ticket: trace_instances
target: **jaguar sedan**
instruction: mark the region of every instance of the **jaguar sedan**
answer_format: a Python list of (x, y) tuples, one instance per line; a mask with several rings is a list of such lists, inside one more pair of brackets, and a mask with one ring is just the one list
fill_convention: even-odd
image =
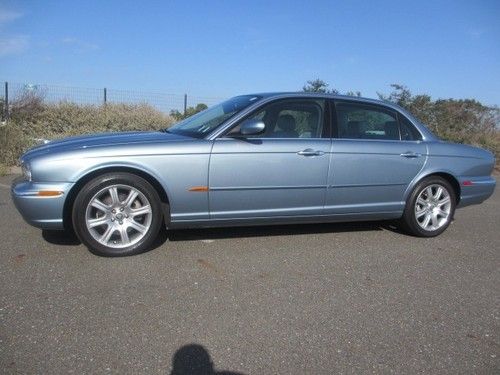
[(23, 176), (13, 182), (12, 196), (17, 208), (27, 222), (39, 228), (55, 230), (71, 229), (93, 253), (105, 256), (119, 256), (137, 254), (150, 248), (162, 227), (179, 228), (398, 219), (409, 234), (425, 237), (437, 236), (449, 226), (456, 208), (480, 203), (492, 195), (496, 181), (491, 176), (495, 160), (490, 152), (474, 147), (441, 141), (411, 115), (398, 106), (374, 100), (324, 94), (277, 93), (237, 96), (159, 132), (137, 132), (94, 135), (64, 139), (36, 147), (21, 157)]

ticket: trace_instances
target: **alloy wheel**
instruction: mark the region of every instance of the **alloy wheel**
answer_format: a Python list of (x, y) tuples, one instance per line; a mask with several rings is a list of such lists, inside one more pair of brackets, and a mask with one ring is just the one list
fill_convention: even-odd
[(451, 209), (451, 198), (447, 188), (439, 184), (431, 184), (424, 188), (419, 194), (416, 200), (414, 211), (416, 221), (421, 228), (427, 231), (435, 231), (447, 224), (450, 219)]
[(90, 200), (86, 208), (85, 221), (86, 227), (93, 238), (101, 244), (113, 248), (125, 248), (135, 244), (141, 240), (147, 234), (152, 222), (152, 211), (151, 204), (143, 193), (137, 189), (131, 186), (122, 184), (116, 184), (104, 188), (97, 192)]

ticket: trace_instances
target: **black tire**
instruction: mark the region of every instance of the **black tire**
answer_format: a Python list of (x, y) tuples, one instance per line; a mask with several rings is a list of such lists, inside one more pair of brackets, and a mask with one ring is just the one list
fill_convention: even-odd
[[(407, 200), (404, 212), (401, 220), (402, 226), (409, 234), (420, 237), (434, 237), (444, 232), (448, 227), (452, 221), (454, 216), (456, 205), (456, 194), (454, 189), (448, 181), (441, 177), (437, 176), (429, 176), (417, 183)], [(421, 217), (417, 220), (417, 211), (422, 213), (421, 215), (425, 216), (424, 211), (418, 208), (424, 208), (431, 212), (433, 207), (437, 204), (439, 208), (447, 208), (442, 211), (448, 211), (448, 217), (438, 216), (439, 227), (424, 229), (425, 217)], [(434, 196), (430, 198), (430, 202), (428, 207), (419, 203), (416, 208), (418, 196), (426, 197), (426, 189), (430, 188), (432, 192), (437, 192), (437, 186), (442, 187), (449, 196), (449, 207), (438, 203), (446, 201), (444, 193), (441, 200), (434, 199)], [(433, 222), (433, 217), (429, 223)]]
[[(93, 253), (100, 256), (113, 257), (135, 255), (143, 252), (149, 249), (157, 237), (163, 221), (161, 202), (157, 192), (146, 180), (134, 174), (121, 172), (103, 174), (89, 181), (79, 192), (74, 203), (72, 213), (72, 222), (76, 234), (83, 244)], [(102, 220), (107, 222), (90, 229), (91, 224), (87, 225), (87, 220), (98, 220)], [(130, 193), (130, 204), (126, 205), (127, 188), (130, 188), (129, 192), (138, 192), (137, 198), (132, 198)], [(98, 209), (90, 203), (101, 199), (107, 209)], [(136, 206), (140, 209), (145, 209), (151, 211), (142, 214), (138, 213)], [(114, 200), (111, 193), (112, 189), (116, 194)], [(109, 239), (105, 234), (111, 232)], [(108, 191), (110, 198), (106, 197)]]

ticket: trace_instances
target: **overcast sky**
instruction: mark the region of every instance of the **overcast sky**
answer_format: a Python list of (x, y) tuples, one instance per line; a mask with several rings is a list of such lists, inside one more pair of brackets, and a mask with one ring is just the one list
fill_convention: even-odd
[(414, 93), (429, 93), (435, 98), (476, 98), (488, 104), (500, 104), (500, 1), (471, 0), (467, 1), (270, 1), (113, 1), (10, 1), (0, 0), (0, 80), (88, 87), (96, 87), (177, 93), (221, 98), (251, 92), (300, 90), (307, 80), (321, 78), (340, 91), (359, 90), (366, 97), (376, 97), (376, 92), (389, 92), (391, 83), (405, 83)]

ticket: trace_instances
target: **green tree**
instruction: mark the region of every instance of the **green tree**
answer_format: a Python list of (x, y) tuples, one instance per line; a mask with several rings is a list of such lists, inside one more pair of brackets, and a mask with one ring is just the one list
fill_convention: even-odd
[(359, 91), (348, 91), (344, 94), (347, 96), (361, 97), (361, 92)]
[(405, 86), (400, 84), (391, 84), (392, 92), (388, 95), (377, 93), (379, 99), (396, 104), (407, 110), (423, 123), (430, 127), (432, 131), (438, 134), (439, 130), (436, 117), (435, 106), (430, 96), (425, 94), (417, 95), (413, 95), (409, 89)]
[(328, 90), (328, 88), (329, 84), (324, 81), (320, 79), (314, 79), (316, 80), (311, 80), (307, 81), (306, 85), (303, 86), (302, 90), (305, 92), (312, 92), (327, 93), (338, 94), (338, 91), (334, 89), (330, 90)]
[[(307, 81), (306, 85), (303, 86), (302, 90), (305, 92), (315, 92), (322, 93), (339, 94), (339, 91), (335, 89), (328, 89), (329, 85), (328, 83), (320, 79), (314, 79), (316, 80), (311, 80)], [(350, 96), (361, 97), (361, 92), (359, 91), (349, 91), (345, 93), (345, 95)]]
[(189, 117), (208, 108), (207, 104), (202, 103), (198, 103), (195, 107), (188, 107), (185, 114), (177, 110), (171, 110), (170, 112), (170, 116), (172, 116), (175, 120), (179, 121)]
[(498, 107), (487, 106), (474, 99), (442, 99), (434, 100), (427, 94), (414, 95), (406, 86), (399, 84), (392, 84), (392, 92), (387, 95), (378, 93), (379, 99), (397, 104), (405, 109), (426, 125), (438, 136), (446, 140), (457, 142), (474, 144), (488, 149), (495, 153), (498, 158), (500, 154), (500, 112)]

